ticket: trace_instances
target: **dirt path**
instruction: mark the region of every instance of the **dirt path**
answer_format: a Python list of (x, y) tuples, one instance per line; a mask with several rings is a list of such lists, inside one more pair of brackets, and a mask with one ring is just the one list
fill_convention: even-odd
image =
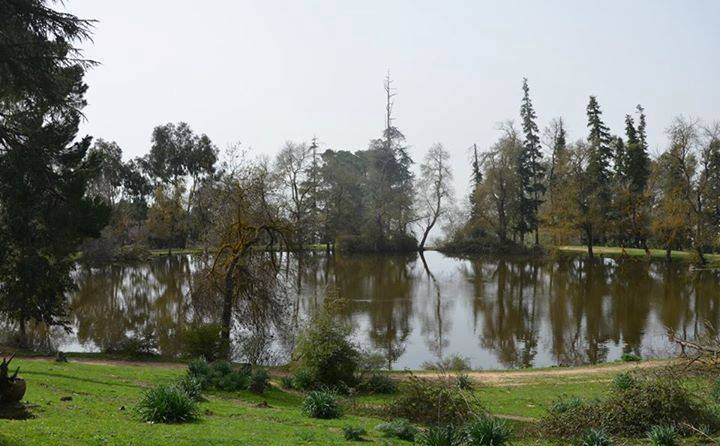
[[(611, 375), (622, 372), (643, 369), (643, 370), (662, 367), (670, 364), (671, 360), (655, 360), (649, 361), (607, 364), (603, 365), (560, 368), (553, 368), (537, 370), (486, 371), (468, 372), (469, 377), (482, 384), (497, 386), (508, 385), (518, 385), (527, 384), (546, 378), (566, 377), (571, 378), (599, 378), (604, 375)], [(416, 376), (429, 377), (441, 377), (440, 373), (426, 372), (417, 372)]]

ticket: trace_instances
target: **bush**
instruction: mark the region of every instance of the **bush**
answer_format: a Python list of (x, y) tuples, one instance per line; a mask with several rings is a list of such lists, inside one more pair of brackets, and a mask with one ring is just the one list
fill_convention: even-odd
[(553, 406), (541, 424), (544, 431), (549, 434), (564, 437), (574, 437), (581, 434), (588, 428), (603, 429), (611, 435), (629, 437), (644, 435), (656, 424), (688, 424), (694, 426), (705, 424), (715, 429), (720, 423), (717, 414), (712, 413), (703, 402), (697, 399), (684, 387), (683, 383), (675, 378), (658, 377), (652, 378), (636, 379), (635, 384), (627, 388), (614, 387), (606, 398), (591, 402), (583, 402), (573, 407), (563, 407)]
[(175, 385), (181, 390), (185, 392), (192, 400), (196, 401), (200, 401), (202, 398), (202, 386), (200, 382), (194, 377), (188, 374), (186, 374), (177, 381)]
[(621, 356), (621, 360), (624, 362), (636, 362), (641, 361), (641, 357), (640, 356), (633, 353), (625, 353)]
[(660, 425), (658, 426), (654, 426), (648, 433), (648, 438), (653, 446), (676, 446), (678, 443), (678, 433), (674, 426), (668, 425)]
[(263, 393), (270, 388), (269, 375), (267, 371), (263, 368), (256, 368), (250, 377), (250, 381), (248, 387), (251, 392), (259, 394)]
[(212, 389), (216, 389), (226, 391), (235, 391), (247, 389), (250, 382), (250, 376), (244, 372), (234, 370), (231, 364), (226, 361), (219, 361), (209, 364), (204, 359), (200, 358), (190, 362), (188, 366), (188, 375), (196, 379), (203, 390)]
[(365, 429), (361, 427), (355, 427), (347, 425), (342, 428), (345, 440), (352, 441), (363, 441), (363, 437), (366, 433)]
[(198, 406), (196, 401), (189, 397), (187, 393), (176, 386), (160, 385), (145, 392), (140, 402), (137, 407), (137, 411), (140, 417), (144, 421), (154, 423), (180, 423), (193, 421), (197, 419), (198, 415)]
[(456, 383), (459, 389), (464, 390), (470, 391), (474, 389), (474, 385), (473, 380), (465, 373), (461, 373), (456, 376)]
[(582, 400), (578, 397), (571, 397), (563, 396), (552, 403), (551, 407), (550, 412), (560, 414), (577, 408), (583, 404)]
[(219, 324), (204, 324), (191, 326), (183, 330), (180, 335), (182, 348), (183, 353), (189, 357), (201, 357), (211, 362), (220, 358), (223, 350), (223, 341), (220, 334), (221, 330)]
[(315, 387), (315, 381), (308, 371), (304, 369), (298, 369), (294, 374), (292, 378), (292, 382), (293, 388), (303, 390), (309, 390)]
[(327, 391), (312, 391), (307, 395), (302, 404), (302, 412), (313, 418), (324, 419), (332, 419), (342, 417), (342, 411), (338, 402), (333, 394)]
[(471, 402), (471, 395), (463, 392), (450, 380), (436, 380), (424, 379), (411, 375), (401, 395), (388, 405), (387, 412), (393, 416), (424, 424), (433, 425), (453, 424), (460, 425), (470, 418), (475, 410), (479, 408), (478, 404)]
[(426, 361), (421, 366), (424, 370), (437, 371), (449, 371), (456, 372), (471, 371), (471, 364), (469, 359), (458, 354), (453, 354), (446, 358), (433, 362)]
[(461, 446), (465, 444), (462, 432), (458, 430), (452, 425), (447, 425), (445, 426), (437, 426), (431, 427), (427, 430), (421, 433), (418, 438), (418, 443), (423, 446)]
[(385, 373), (373, 373), (360, 384), (360, 390), (366, 392), (376, 394), (393, 394), (397, 392), (398, 387), (397, 382)]
[(465, 432), (468, 446), (503, 446), (509, 442), (512, 436), (512, 431), (508, 425), (503, 421), (491, 416), (481, 416), (467, 425)]
[(712, 399), (717, 403), (720, 403), (720, 379), (716, 379), (718, 380), (715, 380), (712, 386), (711, 395)]
[(292, 376), (287, 375), (281, 377), (280, 380), (281, 387), (285, 389), (295, 389), (294, 380)]
[(390, 422), (382, 423), (376, 426), (375, 429), (385, 437), (392, 438), (396, 438), (407, 441), (413, 442), (418, 431), (416, 427), (411, 424), (408, 420), (400, 418)]
[(618, 389), (622, 390), (626, 390), (635, 385), (636, 381), (632, 375), (628, 373), (620, 373), (613, 378), (613, 386)]
[(299, 337), (295, 351), (295, 355), (299, 358), (299, 370), (306, 374), (304, 382), (296, 382), (299, 388), (305, 389), (326, 387), (336, 389), (340, 389), (356, 385), (356, 374), (358, 370), (360, 353), (356, 346), (350, 341), (351, 327), (336, 322), (329, 314), (323, 312), (315, 318), (311, 324)]
[(578, 446), (612, 446), (613, 442), (609, 435), (605, 431), (601, 429), (590, 429), (582, 435), (578, 442)]
[(206, 389), (210, 387), (210, 366), (204, 358), (198, 358), (189, 362), (188, 367), (188, 376), (192, 377), (200, 384), (202, 389)]

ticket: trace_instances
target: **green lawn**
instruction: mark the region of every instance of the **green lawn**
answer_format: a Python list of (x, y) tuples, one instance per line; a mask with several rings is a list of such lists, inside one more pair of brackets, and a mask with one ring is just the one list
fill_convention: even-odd
[[(201, 421), (180, 425), (154, 425), (140, 422), (132, 410), (144, 389), (157, 384), (171, 382), (186, 371), (181, 365), (58, 363), (46, 359), (15, 359), (23, 377), (28, 381), (27, 401), (33, 405), (34, 419), (22, 421), (0, 420), (0, 445), (201, 445), (323, 445), (352, 444), (343, 439), (341, 428), (347, 424), (364, 427), (368, 432), (368, 439), (374, 444), (409, 444), (398, 440), (390, 441), (379, 437), (373, 430), (381, 419), (353, 414), (352, 408), (339, 420), (316, 420), (305, 417), (300, 410), (301, 395), (275, 388), (261, 397), (247, 392), (230, 393), (218, 392), (208, 394), (208, 401), (201, 403)], [(478, 384), (476, 392), (479, 398), (492, 413), (508, 417), (536, 418), (542, 416), (546, 407), (555, 399), (563, 395), (598, 396), (607, 388), (616, 371), (612, 369), (585, 375), (580, 367), (576, 374), (549, 376), (548, 371), (521, 375), (518, 380), (503, 381), (499, 384)], [(357, 406), (380, 405), (390, 397), (368, 396), (358, 398)], [(520, 439), (515, 445), (548, 444), (529, 439)], [(271, 408), (255, 407), (261, 401), (267, 401)], [(72, 397), (72, 401), (61, 401), (61, 397)]]
[[(593, 246), (594, 254), (604, 256), (619, 256), (623, 255), (623, 249), (619, 247)], [(572, 253), (587, 253), (587, 246), (573, 245), (571, 246), (558, 246), (554, 248), (561, 252)], [(694, 260), (696, 254), (688, 251), (671, 251), (671, 257), (675, 260)], [(638, 248), (625, 248), (625, 255), (631, 257), (645, 257), (646, 253), (644, 249)], [(650, 249), (650, 257), (663, 259), (667, 256), (665, 250), (661, 249)], [(705, 254), (707, 261), (713, 263), (720, 263), (720, 254)]]

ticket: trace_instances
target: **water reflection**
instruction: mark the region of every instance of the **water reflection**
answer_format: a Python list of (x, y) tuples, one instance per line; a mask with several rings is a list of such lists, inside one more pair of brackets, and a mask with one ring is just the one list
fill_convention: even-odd
[[(416, 367), (456, 352), (470, 358), (474, 367), (504, 368), (595, 363), (617, 359), (624, 351), (644, 355), (668, 355), (671, 347), (666, 338), (667, 328), (689, 337), (702, 330), (705, 322), (720, 324), (720, 271), (692, 271), (687, 265), (574, 258), (547, 259), (487, 258), (464, 260), (429, 251), (424, 257), (416, 256), (329, 257), (323, 254), (307, 254), (301, 259), (285, 256), (288, 267), (281, 276), (295, 291), (290, 302), (295, 327), (323, 301), (328, 290), (336, 290), (351, 303), (339, 315), (353, 325), (358, 342), (383, 354), (392, 368)], [(75, 334), (60, 337), (47, 333), (53, 345), (66, 350), (111, 350), (129, 339), (151, 338), (162, 355), (179, 354), (178, 334), (187, 323), (217, 321), (218, 306), (211, 302), (193, 300), (188, 292), (197, 280), (200, 260), (185, 256), (159, 258), (146, 263), (77, 271), (78, 291), (70, 297)]]

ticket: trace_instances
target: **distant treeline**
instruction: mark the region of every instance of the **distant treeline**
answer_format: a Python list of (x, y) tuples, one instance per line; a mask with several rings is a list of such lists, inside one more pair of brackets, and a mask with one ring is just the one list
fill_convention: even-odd
[[(251, 161), (264, 177), (263, 201), (271, 205), (286, 222), (292, 233), (290, 246), (296, 249), (318, 244), (350, 252), (394, 252), (424, 249), (432, 227), (443, 225), (445, 237), (435, 244), (443, 250), (466, 252), (525, 251), (535, 247), (584, 242), (592, 255), (592, 245), (693, 250), (702, 262), (704, 253), (720, 249), (720, 124), (705, 125), (699, 121), (678, 116), (667, 130), (668, 146), (656, 160), (649, 156), (645, 110), (640, 106), (625, 118), (624, 136), (614, 135), (604, 123), (598, 100), (592, 95), (587, 106), (588, 136), (570, 143), (562, 118), (555, 118), (540, 132), (526, 79), (523, 83), (519, 129), (510, 120), (500, 125), (501, 138), (486, 151), (474, 145), (470, 155), (473, 168), (469, 199), (455, 204), (449, 155), (440, 143), (431, 147), (417, 170), (413, 165), (403, 133), (395, 126), (392, 111), (394, 91), (389, 77), (385, 80), (386, 124), (380, 138), (371, 140), (366, 150), (321, 150), (315, 137), (308, 143), (287, 142), (274, 159)], [(88, 192), (102, 198), (112, 209), (111, 222), (100, 239), (86, 244), (84, 250), (97, 256), (117, 256), (125, 246), (149, 246), (155, 248), (177, 248), (204, 243), (204, 231), (211, 223), (211, 209), (226, 176), (233, 176), (239, 165), (250, 163), (247, 152), (234, 146), (226, 160), (220, 163), (217, 148), (206, 135), (196, 135), (186, 123), (160, 125), (154, 129), (148, 155), (124, 163), (119, 146), (99, 138), (88, 154), (103, 160), (98, 174), (92, 181)]]

